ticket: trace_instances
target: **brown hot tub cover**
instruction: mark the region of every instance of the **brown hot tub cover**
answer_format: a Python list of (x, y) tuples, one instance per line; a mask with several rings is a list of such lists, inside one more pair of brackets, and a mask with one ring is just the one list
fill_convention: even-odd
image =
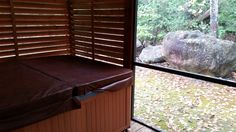
[(43, 119), (56, 114), (63, 111), (68, 108), (68, 103), (71, 103), (72, 93), (72, 87), (66, 83), (60, 80), (51, 77), (37, 71), (31, 69), (17, 62), (9, 62), (5, 63), (1, 63), (0, 66), (0, 131), (4, 131), (39, 120)]
[(87, 59), (77, 57), (69, 56), (56, 56), (54, 57), (40, 58), (36, 59), (28, 60), (21, 62), (24, 64), (34, 69), (39, 70), (49, 76), (55, 77), (59, 80), (65, 81), (75, 87), (74, 91), (76, 95), (80, 94), (85, 94), (90, 91), (97, 89), (115, 82), (124, 79), (126, 79), (132, 76), (132, 71), (121, 67), (108, 64), (100, 62), (98, 62)]
[(5, 131), (9, 130), (42, 120), (59, 113), (78, 108), (77, 104), (73, 102), (73, 96), (85, 95), (91, 91), (98, 90), (106, 90), (111, 91), (131, 84), (132, 71), (124, 68), (90, 60), (69, 56), (58, 56), (56, 57), (51, 57), (27, 60), (19, 62), (12, 62), (0, 63), (0, 131)]

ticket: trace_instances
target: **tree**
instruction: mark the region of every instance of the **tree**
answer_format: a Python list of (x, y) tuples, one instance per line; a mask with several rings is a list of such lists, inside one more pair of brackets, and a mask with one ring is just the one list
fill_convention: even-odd
[(219, 37), (223, 40), (229, 34), (236, 34), (236, 0), (138, 0), (138, 9), (137, 34), (137, 38), (142, 42), (146, 41), (155, 44), (157, 44), (162, 41), (163, 37), (169, 32), (180, 30), (199, 30), (205, 33), (210, 33), (214, 36)]
[(217, 0), (210, 0), (210, 23), (211, 31), (211, 35), (217, 37), (218, 27), (218, 12), (219, 8), (218, 10), (219, 5), (219, 1)]

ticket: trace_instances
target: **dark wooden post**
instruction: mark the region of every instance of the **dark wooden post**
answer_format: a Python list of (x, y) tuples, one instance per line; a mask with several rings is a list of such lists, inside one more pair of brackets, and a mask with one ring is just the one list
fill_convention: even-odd
[(15, 13), (13, 0), (8, 1), (10, 2), (11, 17), (12, 21), (13, 36), (14, 39), (15, 53), (17, 59), (19, 56), (18, 47), (18, 43), (16, 29), (16, 28)]

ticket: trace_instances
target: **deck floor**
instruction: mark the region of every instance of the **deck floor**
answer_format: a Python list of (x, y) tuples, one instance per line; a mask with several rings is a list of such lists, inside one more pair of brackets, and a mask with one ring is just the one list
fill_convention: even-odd
[(127, 131), (132, 132), (154, 132), (154, 131), (138, 123), (132, 121), (131, 124), (131, 128)]

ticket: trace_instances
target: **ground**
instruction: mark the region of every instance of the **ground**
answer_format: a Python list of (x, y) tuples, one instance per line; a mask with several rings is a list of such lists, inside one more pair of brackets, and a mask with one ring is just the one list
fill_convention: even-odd
[(221, 131), (232, 132), (236, 131), (236, 91), (231, 87), (221, 85), (184, 77), (180, 76), (144, 68), (136, 67), (135, 95), (135, 117), (145, 122), (163, 130), (172, 132), (185, 131)]

